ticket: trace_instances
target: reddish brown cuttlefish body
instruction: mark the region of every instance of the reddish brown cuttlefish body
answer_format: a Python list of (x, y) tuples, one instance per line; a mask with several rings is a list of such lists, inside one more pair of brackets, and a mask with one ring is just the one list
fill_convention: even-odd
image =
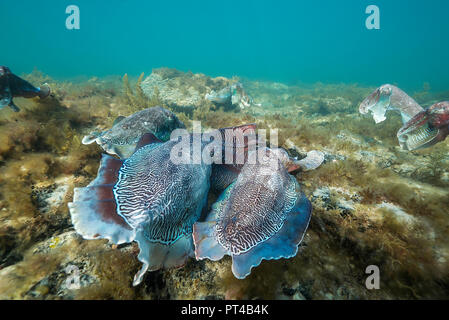
[(436, 103), (427, 109), (420, 112), (411, 119), (398, 131), (397, 136), (400, 144), (403, 149), (410, 150), (416, 150), (426, 148), (434, 145), (439, 142), (443, 141), (449, 134), (449, 101), (445, 101)]

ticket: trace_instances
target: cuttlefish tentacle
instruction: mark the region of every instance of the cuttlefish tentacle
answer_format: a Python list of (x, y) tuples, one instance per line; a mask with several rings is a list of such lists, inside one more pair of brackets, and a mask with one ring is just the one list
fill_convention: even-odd
[(360, 113), (365, 114), (371, 112), (376, 123), (386, 120), (386, 111), (391, 110), (396, 110), (400, 112), (403, 120), (403, 125), (397, 133), (397, 138), (402, 149), (409, 150), (414, 150), (426, 148), (444, 140), (449, 134), (449, 102), (445, 101), (436, 103), (427, 109), (423, 109), (418, 103), (397, 87), (388, 84), (382, 86), (377, 89), (361, 103), (359, 109)]
[(406, 150), (414, 150), (426, 148), (434, 145), (439, 142), (443, 141), (449, 134), (449, 101), (436, 103), (427, 109), (417, 114), (398, 131), (397, 136), (401, 147)]

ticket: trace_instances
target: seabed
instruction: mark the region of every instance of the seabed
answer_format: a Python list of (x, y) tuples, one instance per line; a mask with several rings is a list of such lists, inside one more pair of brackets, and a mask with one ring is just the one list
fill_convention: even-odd
[[(377, 126), (371, 117), (359, 114), (358, 105), (375, 88), (343, 84), (290, 85), (245, 79), (217, 77), (165, 68), (155, 69), (147, 79), (142, 75), (137, 79), (119, 76), (72, 81), (57, 81), (37, 71), (22, 77), (34, 84), (49, 83), (54, 96), (44, 100), (15, 99), (22, 111), (17, 113), (5, 108), (0, 115), (0, 299), (319, 299), (414, 299), (449, 298), (449, 140), (427, 149), (411, 152), (400, 149), (395, 133), (401, 126), (400, 115), (393, 115)], [(82, 145), (82, 137), (92, 131), (109, 129), (117, 116), (125, 116), (157, 104), (171, 110), (190, 128), (192, 120), (200, 121), (203, 129), (226, 127), (255, 122), (260, 129), (278, 128), (279, 145), (289, 150), (290, 154), (302, 159), (311, 149), (325, 152), (325, 163), (316, 170), (298, 173), (296, 177), (313, 206), (311, 222), (296, 258), (264, 261), (243, 281), (233, 277), (229, 257), (218, 262), (190, 260), (182, 269), (149, 272), (140, 286), (132, 287), (133, 276), (140, 268), (137, 243), (115, 246), (104, 240), (83, 240), (73, 229), (67, 205), (72, 200), (74, 188), (86, 186), (96, 175), (102, 151), (98, 144)], [(212, 90), (217, 90), (238, 80), (257, 104), (244, 109), (231, 106), (217, 106), (203, 97)], [(447, 99), (449, 92), (432, 92), (427, 85), (422, 90), (411, 95), (423, 106)], [(371, 265), (379, 266), (380, 273), (380, 289), (367, 290), (365, 269)], [(79, 272), (79, 286), (71, 283), (74, 268)]]

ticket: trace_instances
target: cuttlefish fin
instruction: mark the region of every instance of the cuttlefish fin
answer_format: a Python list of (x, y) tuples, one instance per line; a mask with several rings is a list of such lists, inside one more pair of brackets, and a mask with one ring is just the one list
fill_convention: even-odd
[(76, 231), (85, 239), (107, 239), (116, 244), (127, 243), (133, 241), (135, 237), (135, 231), (131, 228), (123, 217), (118, 214), (113, 192), (113, 187), (118, 178), (118, 173), (123, 161), (103, 153), (97, 177), (86, 187), (74, 189), (74, 193), (73, 202), (68, 204), (69, 209), (72, 221)]
[(120, 122), (127, 117), (124, 116), (119, 116), (114, 120), (113, 125), (114, 126)]
[(227, 253), (226, 249), (219, 244), (215, 236), (214, 232), (216, 221), (207, 221), (205, 222), (198, 222), (194, 224), (193, 229), (193, 239), (195, 246), (195, 256), (197, 260), (208, 259), (213, 261), (217, 261), (223, 258), (223, 256)]
[(208, 259), (213, 261), (217, 261), (227, 254), (227, 250), (218, 242), (215, 232), (215, 227), (219, 216), (225, 208), (227, 202), (230, 194), (233, 188), (233, 184), (230, 184), (220, 195), (214, 204), (213, 204), (211, 212), (207, 216), (205, 222), (196, 222), (193, 226), (193, 231), (192, 235), (195, 248), (195, 256), (197, 260)]
[(190, 234), (182, 236), (174, 242), (170, 244), (166, 244), (150, 241), (145, 235), (144, 229), (145, 225), (136, 232), (135, 241), (139, 244), (140, 251), (138, 258), (143, 264), (139, 272), (135, 276), (133, 282), (133, 286), (137, 286), (142, 282), (144, 274), (148, 271), (153, 271), (161, 269), (176, 268), (184, 266), (189, 257), (193, 257), (194, 253), (192, 237)]
[(303, 193), (298, 198), (295, 206), (288, 215), (279, 231), (269, 239), (252, 248), (246, 252), (236, 255), (232, 255), (232, 271), (235, 277), (239, 279), (245, 279), (250, 273), (252, 268), (256, 267), (264, 260), (275, 260), (283, 258), (290, 258), (296, 255), (298, 251), (298, 247), (304, 236), (309, 224), (311, 216), (311, 206), (310, 202)]

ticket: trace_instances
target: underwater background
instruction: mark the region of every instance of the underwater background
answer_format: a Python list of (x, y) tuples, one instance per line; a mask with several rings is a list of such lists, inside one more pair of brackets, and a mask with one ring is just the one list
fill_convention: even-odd
[[(449, 299), (449, 144), (446, 140), (426, 149), (408, 152), (400, 149), (396, 134), (402, 125), (400, 115), (391, 113), (386, 121), (376, 125), (371, 116), (359, 114), (359, 103), (383, 83), (391, 83), (402, 89), (424, 107), (449, 99), (449, 2), (445, 0), (413, 1), (360, 0), (280, 1), (72, 1), (0, 1), (0, 63), (36, 86), (48, 82), (53, 93), (49, 99), (14, 99), (21, 111), (16, 113), (8, 108), (0, 109), (0, 299), (408, 299)], [(140, 267), (137, 244), (114, 246), (104, 240), (84, 240), (74, 230), (67, 205), (73, 198), (73, 188), (85, 186), (95, 178), (103, 151), (98, 145), (81, 143), (84, 136), (95, 130), (108, 130), (116, 118), (158, 105), (171, 110), (191, 129), (191, 120), (199, 120), (204, 128), (220, 128), (255, 122), (261, 129), (278, 128), (280, 145), (300, 159), (313, 149), (325, 152), (325, 163), (315, 170), (296, 174), (296, 178), (313, 206), (312, 219), (298, 253), (294, 258), (263, 262), (243, 281), (232, 275), (230, 258), (216, 262), (190, 260), (184, 268), (149, 272), (140, 286), (132, 288), (132, 277)], [(256, 103), (247, 108), (217, 106), (203, 97), (207, 94), (239, 80)], [(365, 8), (372, 3), (380, 8), (380, 30), (367, 30)], [(368, 265), (377, 265), (381, 271), (380, 290), (368, 290), (365, 285)], [(80, 8), (80, 30), (67, 30), (65, 8), (73, 4)], [(80, 270), (81, 288), (73, 289), (67, 286), (70, 265)]]
[[(1, 53), (2, 63), (14, 67), (15, 72), (26, 72), (35, 68), (59, 78), (78, 76), (100, 76), (126, 73), (136, 75), (143, 71), (162, 66), (167, 66), (186, 71), (200, 72), (213, 76), (244, 76), (252, 78), (293, 83), (300, 82), (344, 82), (374, 85), (386, 82), (393, 82), (408, 90), (421, 88), (423, 82), (429, 82), (432, 88), (443, 90), (449, 81), (449, 74), (442, 70), (449, 70), (448, 52), (449, 24), (447, 17), (449, 3), (444, 0), (422, 1), (418, 0), (372, 1), (358, 0), (283, 1), (229, 0), (224, 2), (199, 0), (193, 1), (91, 1), (87, 0), (69, 1), (37, 1), (26, 0), (21, 2), (1, 1), (0, 6), (2, 48)], [(380, 8), (381, 30), (367, 30), (365, 8), (372, 3)], [(65, 29), (66, 7), (75, 3), (80, 9), (80, 30)]]

